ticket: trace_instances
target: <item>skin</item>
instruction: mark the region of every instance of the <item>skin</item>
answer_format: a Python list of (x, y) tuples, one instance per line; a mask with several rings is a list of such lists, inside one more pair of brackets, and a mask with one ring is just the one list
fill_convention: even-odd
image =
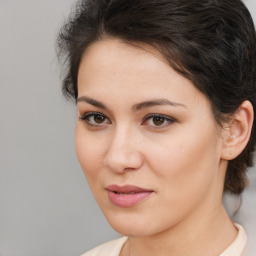
[[(87, 179), (93, 195), (111, 226), (120, 233), (129, 237), (121, 253), (122, 256), (152, 255), (200, 255), (217, 256), (234, 241), (237, 231), (224, 209), (222, 203), (223, 184), (228, 161), (222, 157), (228, 148), (226, 144), (227, 130), (219, 127), (214, 119), (209, 101), (191, 82), (174, 71), (163, 59), (157, 51), (146, 46), (142, 49), (134, 47), (112, 38), (93, 43), (85, 52), (81, 60), (78, 77), (78, 118), (76, 132), (76, 148), (78, 159)], [(123, 185), (128, 184), (154, 191), (150, 196), (135, 206), (126, 208), (116, 206), (110, 202), (106, 189), (111, 184)], [(137, 105), (143, 102), (157, 100), (161, 99), (163, 104), (157, 105), (151, 104)], [(164, 115), (159, 119), (150, 117), (149, 114)], [(98, 112), (101, 114), (89, 116), (91, 112)], [(170, 101), (174, 104), (166, 104), (166, 100)]]

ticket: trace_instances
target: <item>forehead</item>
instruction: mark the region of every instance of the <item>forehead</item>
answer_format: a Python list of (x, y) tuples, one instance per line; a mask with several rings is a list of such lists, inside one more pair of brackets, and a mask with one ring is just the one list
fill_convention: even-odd
[[(107, 39), (105, 40), (97, 41), (88, 47), (82, 57), (78, 74), (78, 86), (83, 85), (83, 81), (88, 80), (96, 82), (99, 79), (104, 79), (106, 85), (108, 79), (119, 80), (120, 85), (129, 81), (129, 79), (137, 79), (133, 82), (138, 86), (141, 82), (146, 83), (154, 77), (157, 81), (156, 87), (160, 83), (161, 79), (166, 77), (166, 75), (171, 76), (177, 80), (179, 78), (185, 80), (182, 76), (177, 75), (164, 58), (157, 50), (147, 45), (134, 46), (117, 39)], [(187, 84), (193, 84), (187, 80)]]
[(205, 102), (209, 103), (205, 96), (194, 86), (192, 82), (179, 74), (171, 68), (169, 64), (157, 50), (149, 46), (141, 47), (137, 47), (126, 43), (117, 39), (108, 39), (93, 43), (85, 52), (82, 58), (78, 75), (78, 92), (79, 96), (85, 95), (99, 98), (100, 100), (107, 99), (107, 96), (116, 97), (120, 99), (125, 99), (130, 98), (139, 101), (147, 100), (150, 98), (159, 98), (166, 97), (172, 101), (180, 101), (180, 103), (187, 102), (187, 104)]
[(118, 67), (125, 69), (126, 68), (126, 72), (134, 73), (136, 70), (140, 71), (152, 68), (151, 69), (155, 70), (160, 67), (159, 63), (169, 65), (165, 59), (159, 51), (152, 47), (148, 45), (140, 43), (127, 43), (119, 39), (113, 38), (108, 38), (103, 40), (97, 41), (92, 44), (87, 48), (82, 57), (79, 71), (81, 71), (81, 67), (85, 67), (85, 62), (90, 62), (90, 67), (88, 64), (87, 68), (95, 67), (98, 69), (109, 69), (111, 72), (111, 74), (116, 73)]

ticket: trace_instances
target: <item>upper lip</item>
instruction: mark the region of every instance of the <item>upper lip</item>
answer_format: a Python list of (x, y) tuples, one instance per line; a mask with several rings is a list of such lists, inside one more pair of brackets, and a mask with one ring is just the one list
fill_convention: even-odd
[(149, 192), (153, 192), (152, 190), (148, 189), (141, 188), (133, 185), (125, 185), (121, 186), (117, 185), (109, 185), (111, 186), (107, 186), (106, 190), (119, 193), (132, 193)]

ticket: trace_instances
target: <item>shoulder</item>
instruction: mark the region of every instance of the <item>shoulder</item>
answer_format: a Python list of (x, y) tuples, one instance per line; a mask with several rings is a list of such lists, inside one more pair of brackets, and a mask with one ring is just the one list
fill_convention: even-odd
[(119, 256), (121, 250), (123, 246), (127, 239), (127, 237), (123, 237), (121, 238), (107, 242), (98, 246), (83, 254), (80, 256)]
[(238, 231), (238, 234), (235, 240), (220, 256), (243, 256), (245, 252), (246, 246), (247, 237), (246, 233), (244, 229), (241, 225), (237, 224), (235, 224), (236, 227)]

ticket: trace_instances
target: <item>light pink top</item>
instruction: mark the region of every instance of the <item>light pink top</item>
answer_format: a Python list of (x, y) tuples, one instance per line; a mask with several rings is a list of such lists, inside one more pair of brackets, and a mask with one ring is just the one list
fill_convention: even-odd
[[(124, 244), (128, 238), (127, 237), (123, 237), (118, 239), (117, 239), (103, 244), (98, 246), (95, 248), (87, 252), (80, 256), (119, 256), (121, 250)], [(247, 237), (245, 231), (241, 225), (235, 224), (239, 232), (234, 242), (222, 253), (218, 256), (243, 256), (243, 252), (246, 244)]]

